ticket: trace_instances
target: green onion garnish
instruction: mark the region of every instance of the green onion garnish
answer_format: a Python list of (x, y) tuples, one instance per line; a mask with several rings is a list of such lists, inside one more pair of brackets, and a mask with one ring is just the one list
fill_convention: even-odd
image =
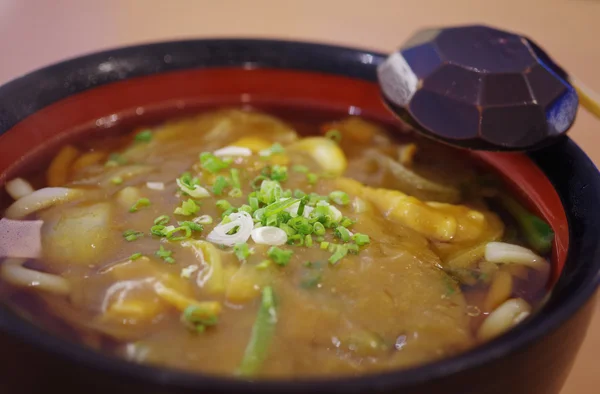
[(164, 249), (165, 248), (161, 245), (159, 250), (155, 252), (155, 255), (163, 260), (168, 263), (173, 264), (175, 261), (171, 256), (173, 252), (168, 250)]
[(346, 193), (342, 191), (334, 191), (329, 194), (329, 198), (335, 203), (339, 205), (348, 205), (350, 202), (350, 198), (347, 193)]
[(135, 202), (129, 210), (130, 213), (136, 212), (141, 208), (150, 206), (150, 200), (147, 198), (141, 198)]
[(313, 225), (313, 231), (315, 235), (325, 235), (326, 231), (326, 230), (323, 224), (319, 222), (315, 222)]
[(188, 201), (183, 201), (181, 207), (177, 207), (174, 211), (174, 215), (175, 214), (186, 216), (190, 216), (198, 212), (199, 208), (199, 207), (194, 200), (190, 199), (186, 200)]
[(205, 152), (200, 154), (200, 163), (202, 168), (212, 173), (216, 173), (220, 171), (229, 167), (229, 163), (222, 160), (218, 157), (209, 152)]
[(316, 184), (318, 180), (318, 175), (317, 175), (313, 173), (308, 173), (306, 176), (308, 183), (312, 185)]
[(216, 177), (215, 182), (213, 185), (213, 193), (216, 195), (220, 195), (222, 194), (224, 189), (229, 186), (229, 183), (225, 177), (220, 175)]
[(111, 179), (110, 182), (115, 185), (119, 185), (123, 183), (123, 181), (122, 177), (118, 177), (118, 176)]
[(268, 257), (277, 264), (281, 266), (286, 266), (289, 262), (294, 251), (280, 249), (280, 248), (273, 246), (267, 252)]
[(349, 242), (351, 240), (351, 236), (349, 230), (342, 226), (338, 226), (334, 231), (335, 235), (343, 241), (345, 242)]
[(282, 182), (288, 179), (288, 174), (287, 167), (278, 165), (274, 165), (272, 168), (271, 173), (271, 179), (277, 181)]
[(156, 225), (166, 225), (169, 221), (170, 219), (168, 215), (162, 215), (156, 218), (155, 218), (153, 223)]
[(147, 142), (151, 141), (152, 137), (152, 133), (151, 130), (143, 130), (135, 135), (135, 140), (139, 142)]
[(330, 250), (333, 250), (333, 253), (328, 260), (331, 265), (335, 264), (338, 262), (347, 255), (348, 251), (348, 248), (343, 245), (330, 244)]
[(251, 252), (249, 248), (247, 243), (237, 243), (239, 244), (235, 244), (233, 249), (235, 255), (238, 259), (241, 262), (245, 261), (251, 254)]
[(325, 250), (327, 250), (329, 246), (330, 243), (325, 241), (322, 241), (320, 244), (320, 249)]
[(181, 226), (183, 226), (188, 227), (191, 231), (195, 231), (198, 232), (203, 231), (203, 227), (202, 224), (194, 222), (195, 221), (182, 221), (177, 223)]
[(232, 208), (232, 205), (226, 200), (222, 200), (224, 199), (216, 201), (215, 205), (221, 210), (225, 211)]
[(352, 237), (355, 243), (359, 246), (363, 246), (370, 243), (370, 238), (368, 235), (360, 233), (356, 233)]
[(143, 236), (144, 234), (145, 233), (133, 230), (128, 230), (123, 233), (123, 238), (124, 236), (125, 240), (129, 242), (134, 241)]
[(133, 261), (138, 259), (143, 256), (143, 254), (138, 252), (139, 253), (135, 253), (130, 256), (129, 259)]
[(309, 168), (303, 165), (294, 165), (292, 168), (293, 171), (298, 173), (302, 173), (305, 174), (309, 172)]

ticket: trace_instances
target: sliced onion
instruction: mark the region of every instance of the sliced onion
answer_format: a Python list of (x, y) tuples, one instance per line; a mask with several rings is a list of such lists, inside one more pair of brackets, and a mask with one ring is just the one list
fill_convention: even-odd
[(254, 242), (258, 244), (264, 244), (274, 246), (285, 244), (287, 241), (287, 235), (285, 231), (277, 227), (271, 226), (262, 227), (256, 228), (251, 232), (251, 236)]
[[(229, 215), (230, 223), (224, 223), (222, 222), (213, 229), (208, 235), (206, 239), (210, 242), (223, 245), (232, 246), (238, 243), (243, 243), (248, 240), (254, 227), (254, 222), (249, 213), (242, 211)], [(236, 233), (230, 235), (226, 233), (237, 227), (239, 227)]]
[(65, 295), (70, 293), (71, 287), (69, 281), (60, 276), (29, 269), (22, 266), (25, 261), (24, 259), (6, 259), (0, 266), (0, 277), (12, 285), (22, 287), (31, 287), (54, 294)]
[(252, 155), (252, 151), (248, 148), (244, 147), (232, 146), (228, 146), (214, 151), (213, 154), (220, 157), (247, 157)]
[(5, 187), (7, 192), (13, 199), (17, 200), (30, 194), (34, 192), (34, 190), (30, 183), (21, 178), (16, 178), (6, 183)]
[(151, 189), (152, 190), (156, 190), (160, 191), (164, 190), (165, 186), (163, 182), (147, 182), (146, 184), (147, 188)]
[(77, 198), (84, 193), (80, 190), (72, 189), (61, 187), (46, 187), (38, 190), (28, 195), (21, 198), (13, 203), (5, 212), (5, 217), (13, 219), (19, 219), (37, 211), (47, 208), (57, 203), (64, 202)]
[(502, 242), (491, 242), (486, 245), (484, 258), (488, 261), (495, 263), (517, 264), (524, 265), (541, 271), (549, 269), (549, 265), (546, 260), (529, 249), (521, 246)]
[(178, 186), (181, 190), (189, 195), (194, 198), (200, 198), (209, 197), (210, 195), (207, 189), (204, 188), (198, 185), (194, 185), (194, 188), (192, 189), (185, 185), (179, 180), (181, 179), (177, 179), (176, 182)]
[(41, 235), (41, 228), (43, 224), (42, 220), (25, 221), (2, 218), (0, 221), (0, 257), (27, 258), (39, 258), (42, 252)]
[(485, 340), (491, 339), (503, 333), (516, 325), (525, 319), (531, 312), (531, 308), (529, 304), (522, 299), (518, 298), (519, 299), (510, 299), (506, 301), (493, 311), (486, 319), (480, 327), (477, 334), (480, 339)]

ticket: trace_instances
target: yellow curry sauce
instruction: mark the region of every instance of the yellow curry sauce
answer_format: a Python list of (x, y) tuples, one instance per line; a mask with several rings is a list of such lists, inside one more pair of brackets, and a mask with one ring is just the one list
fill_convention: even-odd
[[(291, 377), (353, 375), (422, 364), (464, 351), (498, 334), (527, 317), (543, 289), (548, 273), (546, 260), (530, 250), (531, 257), (495, 257), (489, 243), (522, 243), (514, 234), (514, 224), (491, 209), (480, 190), (473, 192), (464, 187), (481, 174), (468, 161), (447, 149), (425, 141), (414, 143), (392, 139), (381, 126), (353, 116), (318, 126), (312, 125), (313, 135), (298, 135), (293, 124), (263, 113), (224, 109), (141, 129), (90, 148), (65, 146), (48, 168), (47, 185), (67, 191), (33, 214), (19, 215), (19, 200), (4, 213), (7, 218), (42, 220), (42, 257), (24, 263), (17, 260), (4, 265), (1, 279), (19, 289), (19, 266), (59, 276), (62, 288), (29, 288), (52, 315), (74, 329), (79, 341), (133, 361), (207, 373), (263, 377)], [(497, 309), (494, 327), (482, 330), (482, 322)]]

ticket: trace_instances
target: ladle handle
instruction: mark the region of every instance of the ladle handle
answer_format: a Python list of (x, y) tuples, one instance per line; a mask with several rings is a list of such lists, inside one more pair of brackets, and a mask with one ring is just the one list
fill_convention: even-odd
[(600, 95), (585, 85), (579, 80), (573, 77), (574, 76), (569, 76), (569, 81), (575, 89), (579, 97), (580, 103), (587, 111), (600, 120)]

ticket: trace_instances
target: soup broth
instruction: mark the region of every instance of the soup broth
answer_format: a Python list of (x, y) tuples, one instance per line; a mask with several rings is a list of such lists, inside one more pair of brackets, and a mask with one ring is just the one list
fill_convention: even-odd
[(452, 356), (496, 337), (528, 317), (543, 299), (550, 269), (547, 257), (553, 234), (550, 228), (511, 197), (497, 180), (459, 152), (366, 118), (318, 113), (284, 113), (224, 108), (103, 136), (90, 137), (62, 146), (43, 170), (11, 180), (4, 186), (14, 201), (5, 208), (1, 230), (0, 297), (34, 322), (76, 341), (127, 360), (204, 373), (257, 378), (358, 375), (376, 371), (406, 368)]

